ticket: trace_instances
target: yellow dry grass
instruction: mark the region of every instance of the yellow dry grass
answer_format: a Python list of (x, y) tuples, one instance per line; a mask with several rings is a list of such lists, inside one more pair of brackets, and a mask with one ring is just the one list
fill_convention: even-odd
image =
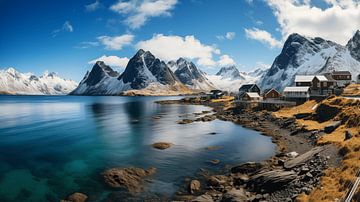
[[(333, 120), (342, 120), (343, 124), (330, 134), (325, 135), (320, 138), (317, 143), (320, 144), (333, 144), (339, 147), (343, 157), (340, 167), (330, 168), (325, 171), (325, 175), (321, 179), (321, 185), (312, 191), (309, 195), (301, 194), (297, 199), (298, 202), (315, 202), (319, 201), (324, 202), (330, 202), (339, 200), (346, 196), (348, 190), (348, 184), (355, 179), (355, 174), (360, 168), (360, 127), (359, 123), (360, 113), (360, 108), (359, 101), (337, 97), (332, 97), (325, 100), (321, 103), (331, 106), (336, 106), (341, 108), (341, 110)], [(321, 129), (332, 120), (322, 123), (318, 123), (314, 120), (296, 120), (300, 123), (305, 125), (309, 129)], [(354, 135), (350, 140), (345, 140), (345, 131), (349, 131)]]
[(292, 117), (296, 114), (301, 113), (311, 113), (315, 111), (313, 109), (317, 102), (313, 100), (311, 100), (304, 103), (304, 104), (293, 107), (284, 108), (278, 111), (274, 112), (273, 111), (273, 116), (274, 115), (279, 118), (287, 118)]
[(212, 99), (211, 102), (214, 103), (222, 103), (223, 105), (223, 109), (225, 110), (229, 109), (233, 107), (233, 102), (235, 98), (234, 96), (223, 96), (222, 98), (218, 99)]
[(351, 84), (345, 88), (343, 94), (345, 96), (360, 96), (360, 84)]

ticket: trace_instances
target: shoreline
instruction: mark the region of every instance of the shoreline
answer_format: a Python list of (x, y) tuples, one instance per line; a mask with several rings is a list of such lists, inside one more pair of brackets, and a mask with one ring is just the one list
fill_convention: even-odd
[[(254, 163), (245, 163), (231, 168), (224, 171), (220, 170), (216, 173), (211, 175), (204, 174), (200, 174), (199, 179), (185, 180), (183, 185), (174, 197), (175, 200), (190, 201), (224, 201), (224, 197), (233, 201), (239, 200), (258, 201), (264, 200), (269, 201), (293, 201), (302, 193), (308, 194), (320, 184), (320, 178), (323, 174), (324, 170), (330, 165), (335, 166), (339, 163), (338, 148), (332, 145), (316, 146), (316, 138), (310, 138), (313, 136), (311, 132), (296, 124), (296, 120), (292, 118), (281, 119), (274, 116), (269, 112), (245, 110), (224, 109), (225, 103), (216, 103), (204, 100), (193, 98), (186, 98), (179, 100), (173, 100), (157, 101), (158, 104), (178, 104), (201, 105), (213, 108), (214, 113), (211, 117), (203, 119), (198, 119), (186, 122), (182, 124), (190, 123), (194, 121), (211, 121), (215, 119), (232, 122), (253, 130), (258, 131), (263, 135), (271, 137), (277, 149), (275, 155), (263, 161)], [(306, 162), (300, 162), (291, 169), (285, 168), (285, 164), (290, 161), (294, 161), (311, 153)], [(189, 192), (193, 180), (201, 182), (201, 189), (195, 192)], [(255, 178), (259, 178), (257, 183), (264, 185), (261, 189), (255, 188)], [(293, 181), (301, 181), (303, 186), (299, 187), (290, 183)], [(278, 189), (268, 191), (269, 187), (281, 185)], [(292, 172), (291, 180), (285, 178), (290, 177), (282, 174), (288, 174)], [(260, 181), (271, 181), (276, 180), (272, 183), (263, 183)], [(314, 162), (318, 163), (315, 165), (308, 165), (308, 162)], [(268, 176), (271, 172), (273, 176), (279, 176), (272, 180), (272, 176)], [(321, 148), (320, 152), (313, 152), (319, 148)], [(290, 185), (289, 188), (282, 185)], [(254, 166), (259, 168), (253, 170)], [(241, 182), (234, 183), (240, 179)], [(278, 181), (283, 181), (279, 185)], [(237, 167), (239, 171), (235, 171)]]

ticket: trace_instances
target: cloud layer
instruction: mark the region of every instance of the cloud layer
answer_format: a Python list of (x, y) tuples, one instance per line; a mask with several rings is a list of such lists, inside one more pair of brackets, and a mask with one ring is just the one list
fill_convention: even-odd
[(136, 44), (136, 49), (141, 49), (148, 50), (161, 59), (166, 61), (179, 59), (177, 58), (182, 57), (190, 59), (195, 59), (199, 65), (208, 66), (213, 66), (217, 64), (213, 59), (213, 54), (220, 54), (220, 50), (212, 46), (202, 44), (200, 41), (193, 36), (187, 36), (183, 37), (179, 36), (166, 36), (162, 34), (156, 34), (150, 40), (141, 41)]
[(119, 0), (118, 2), (110, 7), (111, 10), (120, 14), (126, 17), (125, 22), (130, 28), (134, 29), (138, 28), (142, 26), (147, 22), (149, 18), (153, 17), (164, 16), (172, 16), (170, 11), (174, 9), (175, 5), (177, 4), (177, 0), (132, 0), (125, 2)]
[(101, 44), (105, 46), (106, 49), (111, 50), (121, 50), (124, 46), (129, 45), (130, 45), (134, 38), (134, 35), (128, 34), (124, 34), (124, 35), (109, 37), (111, 36), (101, 36), (97, 37), (97, 38)]
[(311, 37), (321, 37), (325, 39), (331, 40), (344, 45), (360, 27), (360, 2), (356, 0), (320, 0), (327, 5), (326, 8), (317, 7), (311, 4), (312, 0), (266, 0), (266, 2), (273, 11), (275, 17), (280, 26), (279, 29), (282, 35), (281, 39), (275, 39), (269, 32), (255, 28), (246, 29), (245, 32), (248, 38), (255, 39), (267, 44), (271, 47), (279, 47), (277, 43), (283, 43), (290, 34), (297, 33)]
[(88, 62), (90, 64), (94, 64), (98, 61), (102, 61), (106, 64), (112, 67), (125, 68), (127, 66), (129, 59), (130, 58), (125, 57), (121, 58), (117, 56), (108, 56), (104, 55), (98, 58)]

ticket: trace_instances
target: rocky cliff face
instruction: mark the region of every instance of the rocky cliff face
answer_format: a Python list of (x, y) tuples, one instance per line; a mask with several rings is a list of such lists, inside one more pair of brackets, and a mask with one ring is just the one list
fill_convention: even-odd
[(354, 76), (360, 73), (360, 62), (351, 55), (356, 55), (357, 46), (356, 43), (358, 37), (355, 35), (351, 42), (349, 42), (347, 48), (332, 41), (325, 40), (321, 38), (310, 38), (302, 36), (298, 34), (292, 34), (287, 39), (280, 54), (275, 59), (271, 67), (267, 73), (263, 75), (260, 81), (260, 85), (263, 89), (270, 88), (275, 88), (279, 90), (283, 90), (287, 86), (293, 85), (294, 79), (296, 74), (303, 74), (307, 75), (312, 74), (320, 74), (336, 70), (345, 70), (350, 71)]
[(353, 37), (354, 38), (350, 39), (346, 46), (347, 48), (350, 52), (351, 56), (357, 60), (358, 61), (360, 61), (360, 32), (358, 29), (357, 31)]

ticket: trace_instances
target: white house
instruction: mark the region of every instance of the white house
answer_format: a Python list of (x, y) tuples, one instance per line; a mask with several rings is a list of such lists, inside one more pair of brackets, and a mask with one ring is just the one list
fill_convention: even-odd
[(285, 99), (290, 100), (308, 100), (310, 97), (310, 87), (306, 86), (297, 86), (295, 87), (286, 87), (283, 92)]

